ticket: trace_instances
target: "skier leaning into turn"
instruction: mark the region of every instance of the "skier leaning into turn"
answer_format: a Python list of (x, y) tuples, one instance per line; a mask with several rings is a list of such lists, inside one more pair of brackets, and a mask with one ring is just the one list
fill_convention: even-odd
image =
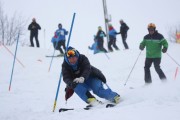
[(73, 47), (69, 47), (66, 52), (64, 57), (64, 61), (62, 65), (62, 69), (63, 81), (67, 84), (66, 93), (66, 100), (71, 96), (69, 93), (75, 92), (83, 101), (93, 106), (99, 103), (98, 100), (89, 92), (92, 90), (94, 94), (95, 94), (101, 98), (103, 98), (110, 101), (114, 103), (119, 103), (120, 97), (116, 92), (114, 92), (109, 88), (105, 89), (102, 84), (106, 84), (106, 79), (102, 72), (98, 69), (92, 66), (89, 61), (87, 57), (85, 55), (81, 54), (75, 49)]

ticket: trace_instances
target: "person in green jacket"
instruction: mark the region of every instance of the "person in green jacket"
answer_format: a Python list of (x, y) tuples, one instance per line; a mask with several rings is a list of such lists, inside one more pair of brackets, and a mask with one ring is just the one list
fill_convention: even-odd
[(168, 43), (166, 39), (156, 30), (156, 27), (154, 23), (150, 23), (149, 25), (148, 23), (148, 30), (149, 34), (145, 35), (143, 40), (140, 44), (139, 49), (143, 51), (146, 46), (146, 55), (144, 71), (145, 71), (145, 83), (152, 83), (151, 75), (150, 70), (150, 68), (153, 62), (156, 71), (158, 74), (161, 80), (166, 80), (166, 77), (164, 73), (160, 67), (161, 60), (162, 54), (161, 56), (161, 52), (166, 53), (168, 48)]

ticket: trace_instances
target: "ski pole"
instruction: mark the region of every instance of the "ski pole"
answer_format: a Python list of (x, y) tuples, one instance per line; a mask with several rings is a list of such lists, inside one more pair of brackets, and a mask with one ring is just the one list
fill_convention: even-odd
[[(60, 87), (60, 85), (62, 77), (62, 70), (60, 73), (60, 76), (57, 89), (54, 103), (53, 112), (55, 111), (57, 100)], [(66, 50), (67, 52), (67, 48), (68, 48), (71, 36), (73, 26), (76, 13), (75, 14), (74, 12), (73, 17), (71, 25), (70, 32), (68, 39), (67, 46), (66, 45)]]
[[(56, 55), (55, 54), (55, 51), (58, 45), (58, 42), (56, 42), (56, 45), (54, 49), (53, 54), (52, 56)], [(52, 62), (54, 57), (52, 57), (51, 60), (50, 65), (48, 71), (49, 73), (51, 68)]]
[[(3, 46), (12, 56), (16, 56), (4, 45)], [(25, 67), (20, 60), (16, 57), (15, 58), (19, 63), (20, 65), (21, 63), (22, 67), (24, 67), (25, 69)]]
[(104, 83), (109, 90), (111, 88), (106, 84), (108, 83)]
[(46, 48), (46, 30), (44, 28), (44, 48)]
[(11, 78), (10, 79), (9, 90), (10, 92), (12, 80), (13, 74), (15, 63), (15, 61), (17, 50), (19, 39), (19, 34), (21, 33), (18, 33), (17, 42), (15, 52), (13, 64), (12, 69)]
[(167, 52), (167, 54), (179, 67), (180, 65), (174, 58), (173, 60), (173, 56), (172, 58)]
[(107, 54), (106, 52), (105, 54), (109, 61), (110, 58)]
[(125, 86), (133, 70), (137, 62), (142, 51), (141, 50), (132, 68), (130, 72), (124, 85)]

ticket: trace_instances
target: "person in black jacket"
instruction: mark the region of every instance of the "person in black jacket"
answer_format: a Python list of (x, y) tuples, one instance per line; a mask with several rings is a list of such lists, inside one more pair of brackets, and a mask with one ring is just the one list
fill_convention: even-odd
[(126, 42), (127, 36), (127, 32), (129, 29), (129, 28), (125, 22), (121, 19), (120, 21), (121, 27), (120, 25), (120, 30), (119, 34), (121, 34), (123, 44), (124, 44), (125, 49), (129, 49), (129, 48)]
[(102, 72), (98, 69), (91, 65), (88, 59), (85, 55), (81, 54), (75, 49), (72, 47), (68, 47), (67, 51), (64, 57), (64, 61), (62, 65), (62, 70), (63, 80), (66, 84), (67, 86), (65, 90), (66, 90), (66, 97), (65, 95), (66, 100), (72, 95), (71, 93), (75, 92), (83, 101), (91, 105), (95, 105), (99, 102), (98, 101), (90, 92), (90, 90), (92, 90), (94, 94), (95, 94), (101, 98), (103, 98), (110, 101), (114, 103), (119, 103), (120, 97), (120, 95), (115, 92), (114, 92), (108, 87), (106, 90), (103, 86), (103, 83), (106, 84), (106, 79)]
[(32, 20), (32, 23), (29, 25), (28, 30), (30, 30), (30, 43), (31, 45), (29, 46), (34, 47), (33, 38), (35, 37), (36, 42), (36, 46), (39, 47), (40, 47), (38, 39), (38, 30), (42, 29), (41, 28), (39, 24), (35, 22), (37, 21), (36, 20), (34, 17)]
[(98, 31), (96, 35), (97, 43), (99, 50), (104, 52), (107, 53), (107, 50), (105, 49), (103, 43), (104, 45), (104, 37), (106, 37), (106, 35), (104, 31), (103, 31), (101, 26), (99, 26), (98, 29)]

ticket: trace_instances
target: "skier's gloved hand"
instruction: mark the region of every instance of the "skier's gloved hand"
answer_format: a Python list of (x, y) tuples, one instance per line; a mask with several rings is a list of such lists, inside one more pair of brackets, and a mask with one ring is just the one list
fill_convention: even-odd
[(141, 44), (139, 47), (140, 50), (144, 50), (144, 48)]
[(73, 82), (78, 83), (84, 83), (84, 77), (78, 77), (80, 78), (75, 78)]
[(166, 53), (167, 52), (167, 48), (164, 47), (162, 50), (163, 53)]
[(71, 82), (67, 85), (71, 88), (74, 89), (77, 85), (77, 83), (73, 82)]

